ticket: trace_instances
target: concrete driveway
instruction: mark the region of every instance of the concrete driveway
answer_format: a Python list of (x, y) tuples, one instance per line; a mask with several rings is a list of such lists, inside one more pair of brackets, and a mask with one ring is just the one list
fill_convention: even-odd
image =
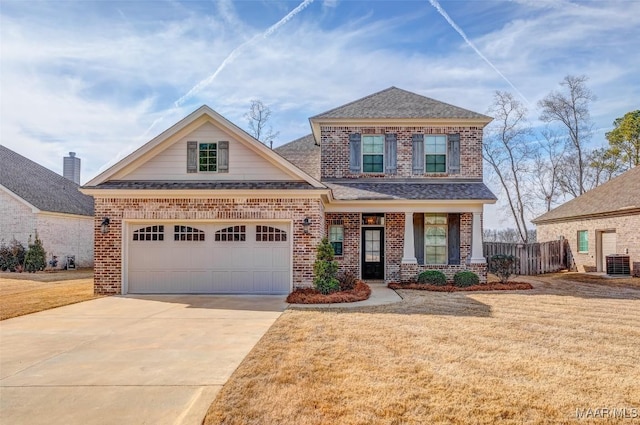
[(166, 296), (107, 297), (7, 320), (0, 322), (0, 424), (199, 424), (217, 393), (238, 365), (286, 307), (283, 296)]

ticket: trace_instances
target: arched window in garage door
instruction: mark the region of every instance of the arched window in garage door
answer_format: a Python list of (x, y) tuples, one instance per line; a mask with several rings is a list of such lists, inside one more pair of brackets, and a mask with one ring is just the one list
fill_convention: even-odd
[(178, 225), (174, 225), (174, 241), (205, 241), (205, 232), (196, 228), (190, 226)]
[(235, 225), (219, 230), (215, 232), (215, 241), (225, 241), (229, 242), (238, 241), (246, 241), (246, 225)]
[(287, 233), (284, 231), (274, 227), (270, 226), (258, 225), (256, 228), (256, 241), (260, 242), (263, 241), (270, 241), (283, 242), (287, 241)]
[(164, 241), (164, 225), (155, 225), (141, 228), (133, 232), (133, 241)]

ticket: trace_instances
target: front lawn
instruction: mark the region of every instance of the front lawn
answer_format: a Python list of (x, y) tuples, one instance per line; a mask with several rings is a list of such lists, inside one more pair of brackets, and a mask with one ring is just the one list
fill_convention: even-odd
[(0, 321), (10, 318), (92, 299), (99, 297), (93, 294), (93, 271), (89, 269), (71, 271), (28, 273), (14, 273), (4, 272), (0, 273)]
[[(289, 310), (284, 313), (233, 374), (212, 405), (205, 420), (206, 424), (432, 424), (507, 423), (575, 423), (577, 410), (605, 408), (640, 412), (640, 288), (596, 285), (559, 279), (555, 276), (532, 280), (535, 289), (526, 291), (449, 293), (401, 290), (402, 302), (386, 306), (351, 309), (315, 310)], [(579, 423), (612, 423), (596, 417)]]

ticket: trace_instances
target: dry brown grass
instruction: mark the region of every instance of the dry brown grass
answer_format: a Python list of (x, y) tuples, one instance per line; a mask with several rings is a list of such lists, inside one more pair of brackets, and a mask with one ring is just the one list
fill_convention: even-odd
[(595, 408), (640, 408), (640, 290), (629, 287), (598, 286), (549, 277), (535, 280), (519, 278), (533, 282), (534, 289), (526, 291), (473, 293), (441, 293), (418, 291), (399, 291), (404, 302), (386, 306), (339, 310), (287, 310), (234, 373), (210, 408), (205, 424), (346, 424), (458, 424), (619, 423), (619, 420), (576, 420), (576, 409)]
[[(93, 294), (93, 281), (92, 272), (88, 273), (91, 277), (87, 277), (88, 271), (74, 271), (55, 273), (38, 273), (34, 274), (0, 273), (0, 320), (6, 319), (92, 299), (99, 297)], [(57, 276), (57, 280), (51, 280), (52, 276)], [(28, 277), (39, 280), (32, 280)]]

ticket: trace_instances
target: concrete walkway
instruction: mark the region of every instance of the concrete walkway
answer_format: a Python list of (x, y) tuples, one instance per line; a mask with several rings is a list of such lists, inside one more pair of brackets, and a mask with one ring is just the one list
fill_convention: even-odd
[(209, 406), (219, 390), (239, 364), (286, 307), (282, 296), (168, 296), (107, 297), (7, 320), (0, 322), (0, 424), (200, 424)]
[(386, 284), (380, 283), (368, 283), (372, 291), (370, 297), (366, 300), (349, 303), (314, 304), (289, 304), (289, 308), (299, 309), (297, 308), (350, 308), (376, 306), (390, 304), (402, 301), (402, 298), (393, 290), (387, 287)]

